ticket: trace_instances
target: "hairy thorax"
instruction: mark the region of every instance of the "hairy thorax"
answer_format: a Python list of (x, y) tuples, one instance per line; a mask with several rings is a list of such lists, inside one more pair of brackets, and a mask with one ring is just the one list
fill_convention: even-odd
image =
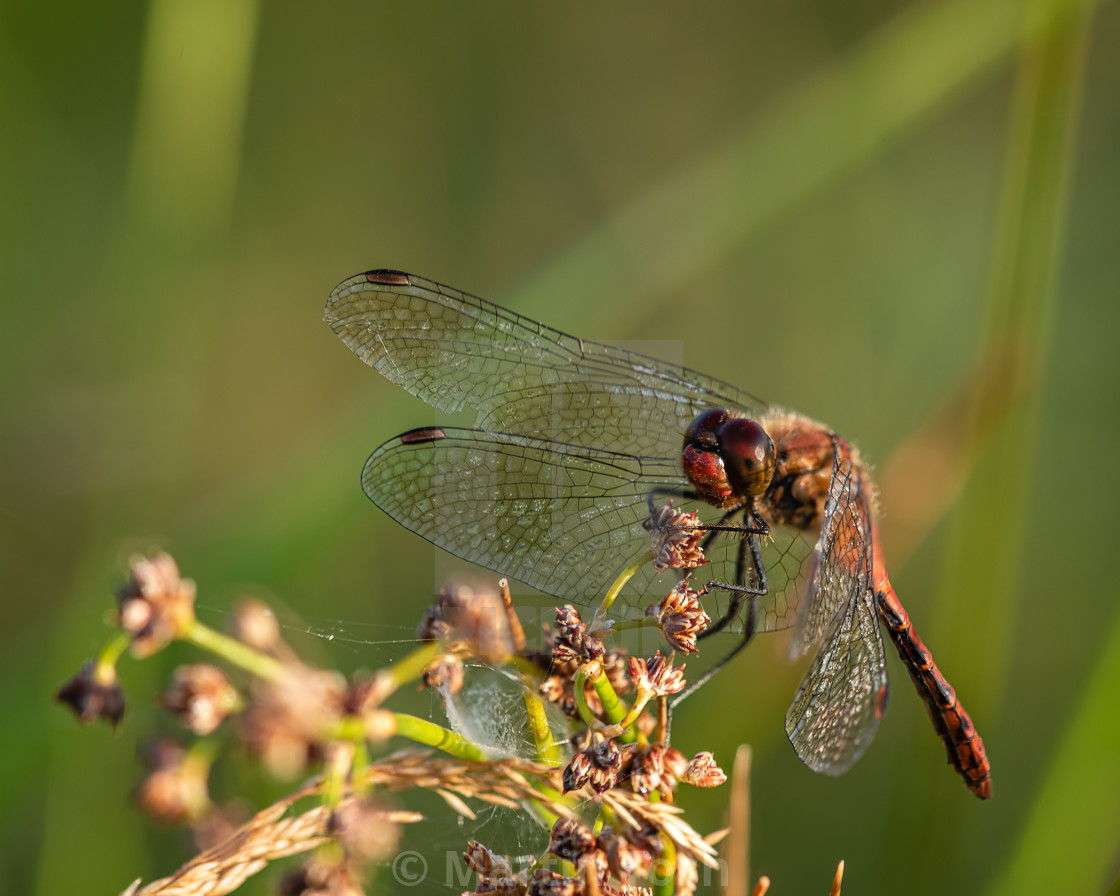
[(772, 410), (758, 420), (770, 435), (775, 447), (775, 468), (770, 487), (754, 501), (755, 511), (771, 525), (787, 525), (804, 529), (819, 529), (822, 523), (837, 452), (841, 467), (847, 467), (849, 461), (854, 475), (866, 480), (866, 472), (856, 449), (825, 426), (808, 418), (778, 410)]

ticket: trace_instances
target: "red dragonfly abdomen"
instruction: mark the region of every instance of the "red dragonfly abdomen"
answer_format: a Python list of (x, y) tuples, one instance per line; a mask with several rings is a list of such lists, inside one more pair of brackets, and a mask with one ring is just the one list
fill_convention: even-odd
[(927, 708), (934, 726), (946, 747), (949, 761), (961, 776), (970, 790), (983, 799), (991, 799), (990, 767), (983, 742), (968, 714), (958, 701), (954, 690), (939, 670), (930, 652), (914, 629), (909, 617), (892, 587), (881, 559), (876, 528), (873, 560), (876, 603), (889, 635)]

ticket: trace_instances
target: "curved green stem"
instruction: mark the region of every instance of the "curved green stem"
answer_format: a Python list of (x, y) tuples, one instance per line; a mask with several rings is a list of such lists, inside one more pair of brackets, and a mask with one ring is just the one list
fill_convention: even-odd
[(446, 645), (439, 641), (433, 641), (424, 643), (411, 653), (379, 672), (379, 677), (384, 675), (391, 686), (390, 692), (401, 686), (417, 679), (422, 675), (429, 664), (439, 655), (447, 652)]
[(131, 642), (131, 636), (126, 633), (117, 633), (102, 649), (97, 660), (97, 666), (99, 670), (105, 667), (113, 669)]
[(619, 576), (606, 594), (596, 613), (595, 623), (608, 612), (624, 586), (642, 566), (654, 559), (652, 550), (647, 550), (631, 563)]
[[(573, 682), (574, 697), (578, 714), (588, 727), (593, 729), (601, 723), (595, 716), (587, 702), (586, 695), (586, 687), (590, 672), (591, 663), (579, 667), (575, 674)], [(605, 677), (599, 668), (599, 675)]]
[(485, 761), (488, 757), (481, 748), (454, 732), (426, 720), (403, 713), (393, 713), (396, 724), (396, 733), (428, 746), (434, 747), (459, 758), (476, 761)]
[(236, 666), (263, 680), (280, 681), (286, 673), (284, 665), (278, 661), (237, 640), (210, 628), (194, 619), (189, 625), (183, 635), (183, 639), (222, 658)]
[(544, 703), (538, 694), (526, 687), (524, 691), (524, 699), (528, 715), (529, 726), (534, 740), (538, 760), (554, 767), (560, 765), (560, 756), (548, 720)]
[(355, 744), (355, 750), (352, 762), (352, 769), (351, 778), (354, 791), (358, 796), (364, 796), (371, 788), (367, 779), (370, 762), (369, 752), (365, 739)]
[(670, 838), (663, 833), (660, 835), (663, 846), (663, 852), (655, 861), (651, 870), (652, 893), (656, 896), (673, 896), (675, 891), (676, 853), (675, 846)]

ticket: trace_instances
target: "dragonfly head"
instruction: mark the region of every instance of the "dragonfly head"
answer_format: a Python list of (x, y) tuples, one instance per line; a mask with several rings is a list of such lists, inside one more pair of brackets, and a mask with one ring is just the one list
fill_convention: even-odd
[(770, 436), (760, 424), (747, 418), (734, 416), (725, 409), (713, 409), (701, 413), (686, 430), (682, 455), (684, 472), (702, 497), (717, 506), (727, 506), (748, 497), (757, 497), (768, 489), (775, 470), (775, 449)]

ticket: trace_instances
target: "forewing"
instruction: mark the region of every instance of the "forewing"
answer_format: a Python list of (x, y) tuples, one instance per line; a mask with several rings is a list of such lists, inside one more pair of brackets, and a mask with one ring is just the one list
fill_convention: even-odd
[(645, 459), (509, 434), (446, 427), (413, 431), (386, 442), (369, 457), (362, 472), (362, 486), (369, 498), (398, 522), (452, 554), (520, 580), (544, 592), (585, 603), (593, 600), (620, 571), (649, 545), (649, 534), (641, 525), (648, 518), (647, 495), (652, 487), (678, 485), (681, 475), (669, 460)]
[(756, 417), (766, 405), (742, 390), (689, 369), (618, 348), (574, 337), (524, 318), (484, 300), (416, 276), (385, 270), (353, 276), (335, 287), (327, 303), (325, 316), (332, 329), (364, 362), (434, 407), (452, 414), (465, 408), (475, 412), (479, 429), (521, 434), (642, 456), (677, 456), (687, 426), (700, 411), (718, 406)]
[(815, 546), (817, 541), (815, 532), (790, 526), (771, 526), (771, 536), (763, 540), (761, 555), (767, 578), (767, 594), (757, 597), (758, 605), (754, 631), (762, 632), (783, 630), (797, 625), (803, 616), (802, 609), (814, 569)]
[[(566, 600), (593, 604), (622, 569), (650, 546), (650, 533), (642, 526), (648, 518), (648, 495), (656, 489), (679, 489), (687, 486), (676, 458), (646, 458), (510, 434), (449, 427), (433, 427), (408, 432), (385, 443), (368, 458), (362, 473), (362, 487), (369, 498), (396, 521), (448, 552)], [(796, 623), (812, 546), (807, 532), (789, 527), (776, 527), (761, 551), (769, 582), (769, 593), (759, 596), (756, 631), (782, 630)], [(659, 574), (649, 563), (635, 574), (614, 606), (618, 616), (635, 618), (689, 572), (671, 569)], [(690, 573), (696, 588), (710, 581), (733, 582), (737, 572), (738, 534), (726, 533), (707, 550), (708, 562)], [(716, 588), (702, 599), (709, 616), (717, 620), (727, 612), (732, 600), (730, 593)], [(674, 499), (678, 508), (698, 510), (704, 523), (715, 523), (719, 514), (702, 502)], [(741, 614), (726, 630), (739, 631), (744, 623)], [(747, 584), (758, 585), (757, 576), (747, 569)]]

